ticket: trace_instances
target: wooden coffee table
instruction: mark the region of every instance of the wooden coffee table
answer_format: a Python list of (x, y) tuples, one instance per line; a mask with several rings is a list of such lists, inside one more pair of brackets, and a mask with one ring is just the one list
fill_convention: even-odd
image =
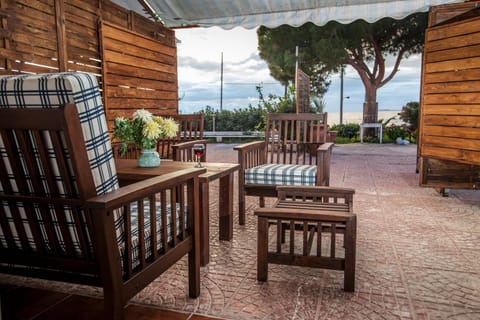
[[(204, 266), (209, 263), (209, 182), (219, 179), (219, 239), (230, 241), (233, 237), (233, 209), (234, 179), (234, 172), (239, 170), (240, 165), (232, 163), (219, 163), (203, 162), (202, 164), (207, 170), (207, 172), (199, 176), (200, 191), (200, 237), (201, 265)], [(120, 181), (126, 184), (152, 177), (169, 173), (194, 166), (194, 162), (185, 162), (166, 160), (162, 160), (159, 167), (151, 168), (141, 168), (137, 166), (137, 161), (129, 159), (116, 159), (116, 164), (117, 174)]]

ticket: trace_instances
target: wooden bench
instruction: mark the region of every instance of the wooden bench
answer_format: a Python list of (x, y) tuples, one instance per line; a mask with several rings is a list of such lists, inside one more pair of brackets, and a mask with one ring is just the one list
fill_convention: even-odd
[[(258, 219), (257, 276), (258, 281), (266, 281), (268, 277), (268, 263), (332, 269), (344, 271), (344, 290), (353, 292), (355, 285), (356, 235), (356, 216), (353, 212), (353, 189), (322, 187), (278, 187), (278, 200), (272, 208), (260, 208), (254, 211)], [(276, 230), (276, 236), (273, 244), (269, 239), (269, 226), (274, 226)], [(343, 237), (343, 247), (337, 244)]]
[[(260, 196), (260, 206), (264, 207), (264, 197), (277, 197), (276, 186), (281, 185), (307, 185), (328, 186), (330, 174), (330, 159), (334, 143), (325, 143), (326, 134), (317, 128), (326, 128), (326, 114), (320, 114), (306, 113), (302, 114), (286, 113), (267, 113), (264, 141), (257, 141), (244, 144), (234, 147), (238, 152), (238, 162), (240, 166), (238, 182), (239, 202), (239, 224), (245, 224), (245, 196)], [(315, 145), (315, 152), (311, 152), (311, 145)]]
[(188, 255), (188, 269), (189, 297), (198, 297), (200, 289), (199, 210), (199, 176), (206, 170), (191, 168), (138, 182), (125, 187), (119, 187), (113, 155), (100, 93), (95, 75), (86, 73), (61, 73), (44, 75), (28, 75), (0, 77), (0, 229), (0, 272), (39, 278), (103, 287), (105, 319), (125, 319), (124, 308), (130, 299), (184, 256)]

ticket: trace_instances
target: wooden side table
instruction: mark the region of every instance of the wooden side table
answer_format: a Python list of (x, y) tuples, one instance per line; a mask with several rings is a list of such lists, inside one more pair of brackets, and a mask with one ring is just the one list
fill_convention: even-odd
[[(202, 166), (208, 169), (206, 173), (199, 175), (200, 218), (200, 235), (201, 265), (204, 266), (209, 263), (209, 182), (219, 179), (219, 186), (220, 190), (219, 197), (219, 239), (230, 241), (233, 237), (233, 212), (234, 172), (239, 170), (240, 165), (232, 163), (218, 163), (202, 162)], [(193, 167), (194, 163), (178, 161), (162, 160), (159, 167), (151, 168), (138, 168), (136, 160), (124, 159), (116, 159), (116, 167), (118, 176), (120, 181), (126, 184), (152, 177), (165, 174), (173, 173), (179, 170)]]
[[(268, 263), (311, 267), (331, 269), (344, 271), (344, 290), (354, 292), (355, 283), (356, 243), (356, 216), (352, 211), (354, 189), (322, 187), (308, 187), (292, 188), (278, 187), (279, 199), (273, 208), (260, 208), (254, 211), (258, 219), (257, 268), (257, 280), (266, 282), (268, 275)], [(272, 225), (276, 230), (276, 238), (273, 242), (269, 240), (269, 229)], [(341, 247), (339, 234), (343, 234), (343, 248)]]

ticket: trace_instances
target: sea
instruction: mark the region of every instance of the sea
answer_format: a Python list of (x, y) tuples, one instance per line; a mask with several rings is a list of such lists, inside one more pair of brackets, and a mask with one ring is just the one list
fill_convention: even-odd
[[(404, 123), (397, 114), (401, 111), (399, 110), (378, 110), (378, 120), (383, 120), (384, 122), (390, 118), (394, 118), (388, 123), (391, 124), (400, 125)], [(363, 112), (343, 112), (343, 124), (353, 123), (358, 124), (362, 123), (363, 117)], [(340, 112), (328, 112), (327, 123), (331, 126), (335, 124), (340, 124)]]

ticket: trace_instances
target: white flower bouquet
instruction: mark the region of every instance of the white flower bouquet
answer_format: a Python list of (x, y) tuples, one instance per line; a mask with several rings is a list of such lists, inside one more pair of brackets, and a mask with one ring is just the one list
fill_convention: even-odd
[(119, 154), (124, 155), (127, 149), (129, 143), (135, 143), (136, 147), (146, 149), (151, 149), (155, 148), (157, 141), (164, 137), (175, 137), (179, 129), (178, 124), (171, 118), (166, 118), (152, 115), (150, 112), (144, 109), (139, 109), (133, 113), (132, 119), (127, 119), (123, 117), (118, 117), (114, 119), (113, 138), (118, 140), (122, 143)]

